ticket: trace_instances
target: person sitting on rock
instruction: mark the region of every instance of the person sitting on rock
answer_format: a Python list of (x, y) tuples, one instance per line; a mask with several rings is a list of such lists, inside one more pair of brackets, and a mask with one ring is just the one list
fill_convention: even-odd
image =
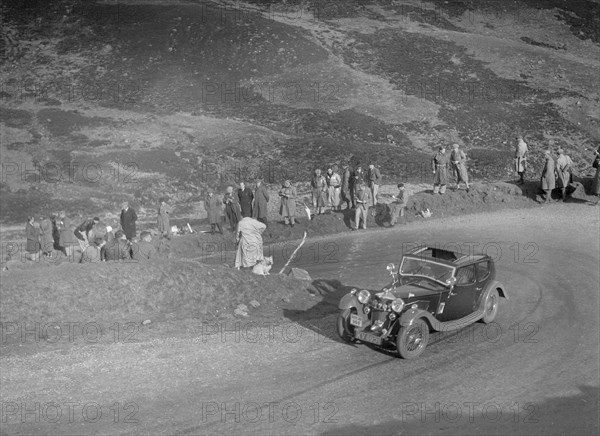
[(120, 261), (127, 260), (131, 259), (131, 248), (129, 243), (124, 232), (120, 230), (115, 233), (115, 237), (112, 244), (105, 247), (104, 256), (105, 256), (104, 260), (109, 261)]
[(142, 262), (150, 260), (156, 258), (158, 254), (156, 249), (152, 242), (152, 237), (149, 231), (143, 231), (140, 235), (140, 241), (132, 246), (132, 256), (133, 260)]
[(106, 242), (103, 238), (97, 237), (89, 244), (83, 252), (80, 263), (96, 263), (102, 261), (103, 248)]

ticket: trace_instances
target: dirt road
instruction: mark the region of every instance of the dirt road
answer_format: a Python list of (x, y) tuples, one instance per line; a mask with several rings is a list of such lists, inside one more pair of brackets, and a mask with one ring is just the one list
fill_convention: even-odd
[(401, 245), (425, 242), (483, 249), (496, 258), (498, 273), (511, 297), (502, 303), (496, 324), (471, 326), (456, 335), (436, 336), (420, 359), (408, 361), (364, 345), (349, 345), (338, 341), (333, 329), (338, 294), (315, 299), (313, 307), (295, 307), (292, 300), (281, 323), (240, 322), (192, 324), (187, 335), (97, 344), (66, 344), (61, 348), (46, 349), (42, 342), (31, 353), (31, 344), (22, 345), (30, 351), (2, 353), (2, 434), (486, 434), (598, 434), (599, 381), (599, 208), (586, 205), (555, 204), (548, 207), (457, 217), (407, 226), (384, 232), (361, 232), (321, 241), (336, 244), (339, 262), (307, 261), (304, 266), (313, 276), (359, 286), (381, 285), (386, 282), (385, 263), (397, 260)]

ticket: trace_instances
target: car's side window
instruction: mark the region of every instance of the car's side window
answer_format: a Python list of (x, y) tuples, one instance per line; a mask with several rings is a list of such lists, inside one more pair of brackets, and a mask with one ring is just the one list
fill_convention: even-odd
[(458, 269), (456, 275), (456, 280), (457, 278), (456, 285), (458, 286), (462, 286), (471, 284), (475, 282), (475, 272), (474, 265), (470, 265)]
[(490, 274), (490, 268), (489, 261), (483, 261), (485, 262), (480, 262), (476, 264), (477, 275), (478, 277), (478, 281), (482, 281), (488, 278)]

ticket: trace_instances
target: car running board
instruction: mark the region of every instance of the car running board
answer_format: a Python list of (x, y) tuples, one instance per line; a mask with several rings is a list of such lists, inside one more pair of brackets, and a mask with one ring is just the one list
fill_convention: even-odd
[(462, 318), (456, 320), (445, 322), (441, 322), (432, 317), (428, 319), (432, 325), (432, 328), (437, 331), (448, 332), (458, 330), (476, 322), (484, 316), (484, 310), (478, 310)]

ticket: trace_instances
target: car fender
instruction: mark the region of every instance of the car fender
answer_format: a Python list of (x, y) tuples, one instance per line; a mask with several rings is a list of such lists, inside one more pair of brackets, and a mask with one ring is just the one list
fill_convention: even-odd
[(480, 298), (476, 307), (479, 307), (480, 310), (482, 310), (485, 304), (486, 299), (492, 290), (497, 289), (500, 297), (504, 298), (508, 300), (508, 295), (503, 286), (501, 282), (494, 280), (488, 283), (484, 291), (480, 296)]
[(399, 318), (399, 324), (402, 326), (408, 326), (413, 324), (417, 320), (423, 318), (427, 321), (429, 325), (436, 329), (435, 326), (440, 323), (428, 312), (422, 309), (416, 308), (415, 309), (411, 309), (401, 314)]
[(338, 305), (338, 309), (343, 310), (353, 308), (357, 308), (363, 305), (360, 303), (355, 295), (349, 293), (345, 295), (344, 295), (340, 301)]

